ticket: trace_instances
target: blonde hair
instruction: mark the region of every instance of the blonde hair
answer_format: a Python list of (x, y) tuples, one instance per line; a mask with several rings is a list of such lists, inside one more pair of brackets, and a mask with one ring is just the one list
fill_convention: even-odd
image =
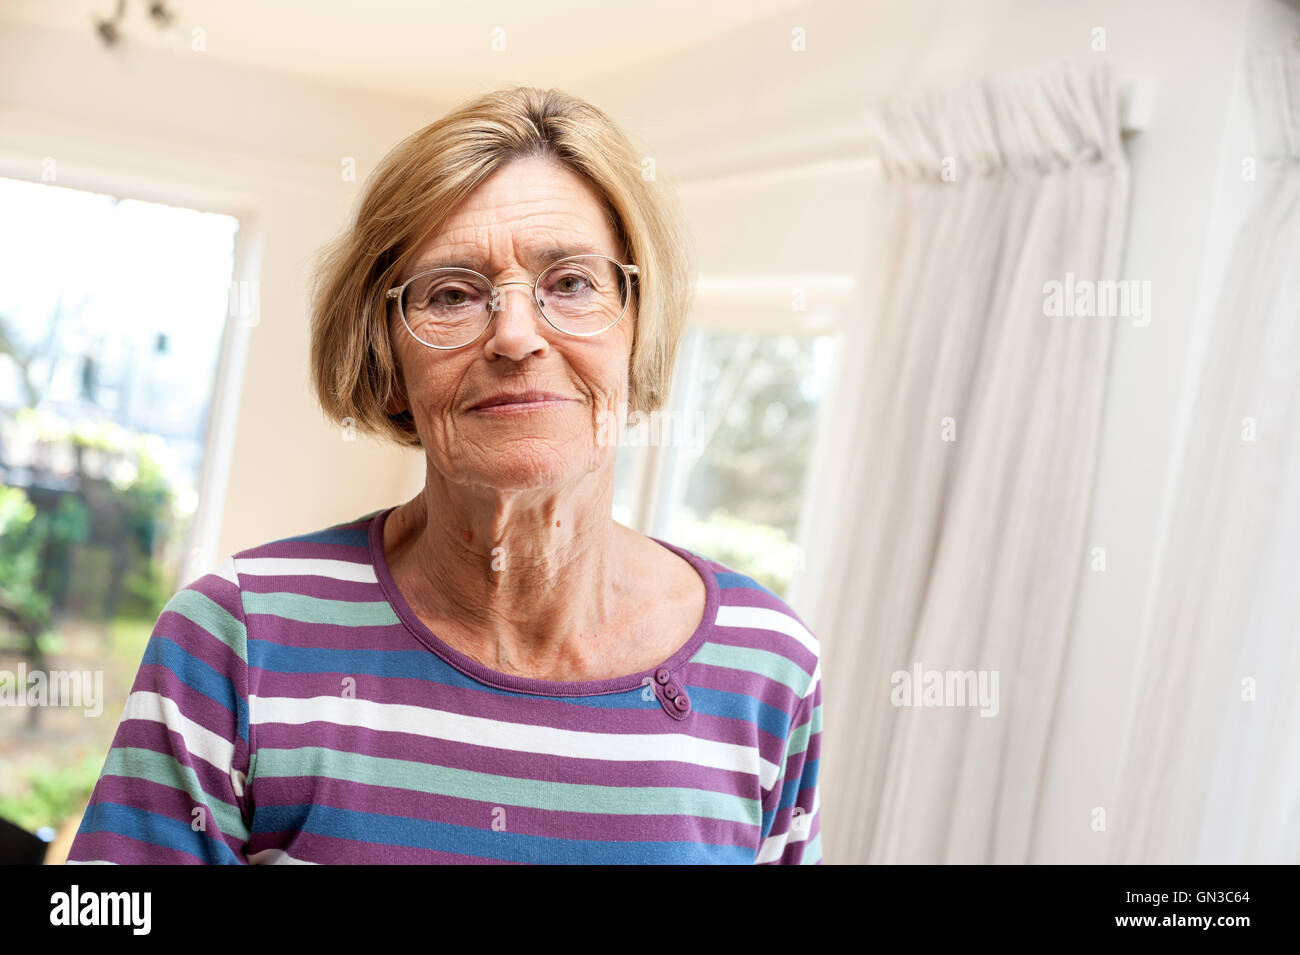
[(387, 290), (401, 283), (398, 277), (427, 240), (474, 189), (511, 160), (535, 156), (551, 157), (587, 181), (601, 198), (627, 262), (638, 264), (639, 274), (633, 285), (637, 316), (629, 365), (628, 411), (655, 412), (668, 397), (675, 355), (689, 307), (693, 280), (689, 241), (675, 197), (662, 185), (642, 175), (642, 159), (620, 127), (593, 105), (559, 90), (513, 87), (478, 96), (403, 140), (387, 154), (368, 179), (355, 220), (325, 251), (316, 274), (311, 305), (311, 372), (317, 396), (325, 415), (337, 422), (350, 417), (357, 429), (412, 447), (421, 447), (411, 413), (391, 414), (388, 409), (401, 395), (401, 384), (389, 335)]

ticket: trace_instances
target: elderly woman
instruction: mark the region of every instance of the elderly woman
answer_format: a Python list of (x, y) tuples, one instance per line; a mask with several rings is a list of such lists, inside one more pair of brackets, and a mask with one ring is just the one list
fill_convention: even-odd
[(391, 152), (370, 179), (355, 222), (325, 259), (313, 308), (312, 370), (325, 413), (424, 452), (426, 484), (413, 499), (322, 530), (242, 550), (171, 598), (158, 620), (108, 758), (70, 854), (72, 862), (164, 863), (820, 863), (821, 847), (817, 777), (822, 709), (818, 643), (787, 604), (750, 578), (685, 549), (632, 531), (612, 519), (616, 450), (608, 424), (663, 405), (686, 309), (689, 271), (674, 210), (622, 132), (600, 110), (561, 92), (516, 88), (484, 96), (412, 135)]

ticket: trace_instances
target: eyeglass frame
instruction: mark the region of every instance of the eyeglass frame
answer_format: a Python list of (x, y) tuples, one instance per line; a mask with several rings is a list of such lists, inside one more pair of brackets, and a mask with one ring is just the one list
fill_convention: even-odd
[[(490, 326), (495, 315), (500, 309), (497, 289), (510, 285), (524, 285), (529, 287), (532, 293), (532, 299), (538, 311), (550, 326), (563, 334), (578, 337), (592, 337), (601, 334), (620, 323), (632, 301), (632, 289), (630, 278), (640, 276), (639, 268), (635, 264), (619, 262), (610, 256), (599, 253), (580, 253), (558, 259), (547, 266), (535, 276), (533, 282), (515, 281), (495, 284), (486, 276), (474, 270), (457, 266), (444, 266), (422, 271), (412, 276), (399, 286), (388, 289), (385, 296), (386, 300), (396, 299), (399, 307), (399, 315), (409, 334), (421, 345), (438, 350), (456, 350), (473, 344), (480, 339)], [(571, 332), (556, 325), (546, 313), (537, 295), (536, 286), (543, 276), (567, 260), (596, 257), (610, 261), (620, 269), (628, 281), (628, 297), (618, 318), (598, 331), (585, 333)], [(402, 299), (405, 288), (417, 279), (434, 273), (451, 271), (471, 274), (480, 277), (490, 289), (488, 308), (489, 316), (483, 327), (474, 338), (460, 345), (444, 346), (429, 344), (414, 333), (406, 319)]]

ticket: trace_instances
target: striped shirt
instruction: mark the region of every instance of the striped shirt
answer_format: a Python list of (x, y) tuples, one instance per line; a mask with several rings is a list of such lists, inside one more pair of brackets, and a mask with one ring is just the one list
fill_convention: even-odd
[(822, 861), (818, 772), (822, 714), (819, 643), (788, 605), (754, 580), (683, 548), (654, 539), (693, 564), (706, 584), (706, 612), (689, 642), (653, 670), (611, 679), (569, 683), (520, 677), (493, 670), (445, 644), (418, 618), (394, 583), (383, 551), (383, 524), (390, 507), (326, 529), (240, 551), (172, 596), (157, 620), (96, 787), (70, 851), (69, 863), (366, 863), (817, 864)]

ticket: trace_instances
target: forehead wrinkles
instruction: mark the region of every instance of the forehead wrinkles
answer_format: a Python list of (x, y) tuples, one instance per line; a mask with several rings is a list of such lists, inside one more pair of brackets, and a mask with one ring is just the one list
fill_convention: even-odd
[(527, 215), (536, 209), (550, 211), (558, 207), (587, 208), (600, 206), (598, 195), (592, 188), (565, 170), (548, 167), (540, 171), (526, 167), (506, 168), (481, 184), (466, 200), (464, 209), (499, 208), (512, 210), (512, 214)]
[(584, 216), (566, 214), (552, 209), (533, 213), (523, 218), (504, 222), (483, 220), (481, 216), (457, 216), (416, 258), (417, 264), (459, 258), (484, 260), (499, 270), (517, 265), (540, 268), (544, 263), (538, 257), (553, 247), (600, 250), (608, 249), (610, 254), (616, 254), (612, 247), (612, 232), (602, 218), (592, 222)]
[(474, 244), (482, 235), (495, 242), (499, 234), (522, 233), (526, 235), (530, 233), (567, 230), (578, 236), (599, 240), (607, 237), (608, 225), (600, 207), (573, 209), (552, 200), (531, 200), (526, 203), (517, 203), (504, 207), (495, 204), (459, 212), (446, 221), (440, 235), (442, 239), (452, 243)]

